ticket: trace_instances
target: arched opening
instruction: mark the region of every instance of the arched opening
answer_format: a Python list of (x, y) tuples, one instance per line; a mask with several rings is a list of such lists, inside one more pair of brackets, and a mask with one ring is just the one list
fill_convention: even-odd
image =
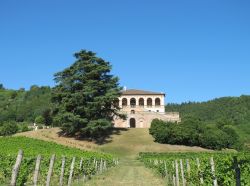
[(115, 107), (119, 107), (119, 99), (115, 99), (114, 101), (114, 105)]
[(147, 100), (147, 105), (148, 107), (152, 107), (152, 100), (153, 99), (149, 98)]
[(131, 107), (135, 107), (136, 105), (136, 99), (135, 98), (131, 98), (130, 101), (130, 105)]
[(160, 98), (156, 98), (155, 101), (155, 106), (160, 106), (161, 104)]
[(122, 100), (122, 106), (127, 106), (127, 100), (128, 99), (124, 98)]
[(145, 99), (141, 98), (139, 100), (139, 106), (144, 106), (144, 100)]
[(136, 128), (136, 122), (135, 118), (131, 118), (130, 121), (130, 128)]
[(131, 114), (135, 114), (135, 110), (131, 110)]

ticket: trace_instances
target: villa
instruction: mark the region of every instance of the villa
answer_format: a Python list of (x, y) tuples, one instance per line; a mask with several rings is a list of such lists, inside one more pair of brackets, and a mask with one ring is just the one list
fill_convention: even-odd
[(120, 98), (119, 99), (119, 105), (121, 109), (120, 112), (121, 112), (127, 115), (127, 119), (125, 120), (119, 119), (115, 119), (114, 122), (114, 126), (116, 127), (127, 128), (149, 128), (153, 119), (160, 119), (165, 121), (174, 122), (180, 122), (180, 117), (178, 112), (165, 112), (165, 94), (161, 92), (154, 92), (141, 90), (131, 89), (127, 89), (129, 90), (124, 89)]

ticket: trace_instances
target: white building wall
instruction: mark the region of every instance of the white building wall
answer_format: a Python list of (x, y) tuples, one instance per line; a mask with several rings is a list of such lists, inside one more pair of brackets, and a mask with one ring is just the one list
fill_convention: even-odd
[[(121, 113), (122, 112), (127, 115), (127, 120), (123, 121), (124, 120), (116, 119), (114, 122), (115, 127), (130, 127), (130, 119), (133, 118), (136, 120), (136, 128), (149, 128), (151, 124), (151, 121), (156, 118), (167, 121), (178, 122), (180, 121), (179, 114), (180, 113), (173, 112), (169, 113), (165, 113), (165, 103), (164, 98), (165, 98), (163, 94), (159, 94), (161, 95), (122, 95), (119, 99), (119, 105), (121, 109)], [(130, 105), (130, 100), (135, 97), (136, 103), (135, 107)], [(127, 99), (127, 106), (122, 106), (122, 101), (123, 97)], [(139, 101), (140, 97), (144, 99), (144, 106), (139, 106)], [(148, 97), (152, 99), (152, 106), (147, 105), (147, 101)], [(158, 106), (155, 105), (155, 101), (156, 97), (160, 99), (160, 105)], [(136, 113), (134, 113), (130, 112), (132, 111)]]

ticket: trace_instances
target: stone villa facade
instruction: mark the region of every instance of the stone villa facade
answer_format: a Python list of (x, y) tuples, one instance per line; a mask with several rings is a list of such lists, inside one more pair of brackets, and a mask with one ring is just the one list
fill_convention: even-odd
[(164, 93), (145, 91), (141, 90), (130, 89), (126, 90), (123, 90), (122, 93), (121, 97), (119, 99), (119, 105), (121, 109), (120, 112), (121, 112), (127, 115), (127, 119), (125, 120), (119, 119), (115, 119), (114, 122), (114, 127), (129, 128), (149, 128), (151, 124), (151, 121), (156, 118), (166, 121), (175, 122), (180, 122), (180, 120), (179, 113), (175, 112), (165, 112), (165, 105), (164, 101), (165, 95)]

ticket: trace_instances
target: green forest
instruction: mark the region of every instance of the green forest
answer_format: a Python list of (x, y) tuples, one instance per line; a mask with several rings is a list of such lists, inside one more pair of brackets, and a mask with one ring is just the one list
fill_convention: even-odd
[(6, 89), (2, 87), (0, 90), (0, 121), (1, 123), (6, 121), (27, 122), (34, 122), (38, 116), (42, 116), (51, 109), (52, 104), (51, 103), (51, 91), (50, 87), (46, 86), (41, 86), (41, 87), (34, 85), (30, 87), (30, 89), (26, 91), (22, 88), (18, 90), (12, 90)]
[(19, 131), (22, 132), (30, 130), (28, 126), (33, 124), (35, 121), (39, 124), (43, 124), (52, 125), (52, 114), (51, 93), (51, 88), (47, 86), (42, 86), (40, 87), (35, 85), (31, 86), (29, 90), (25, 90), (23, 87), (18, 90), (13, 90), (5, 89), (2, 84), (0, 87), (0, 135), (7, 136), (15, 133)]
[(35, 120), (38, 116), (42, 116), (48, 109), (51, 109), (51, 102), (50, 104), (51, 96), (51, 91), (50, 87), (46, 86), (41, 86), (41, 87), (34, 85), (29, 88), (31, 89), (26, 91), (22, 88), (18, 90), (9, 90), (2, 87), (0, 90), (0, 122), (8, 121), (25, 122), (34, 122)]
[(166, 105), (166, 112), (179, 112), (182, 118), (193, 117), (199, 119), (201, 123), (208, 124), (215, 124), (221, 121), (225, 121), (236, 130), (242, 141), (250, 144), (250, 96), (244, 95), (238, 97), (225, 97), (219, 98), (205, 102), (190, 102), (179, 104), (170, 104)]

